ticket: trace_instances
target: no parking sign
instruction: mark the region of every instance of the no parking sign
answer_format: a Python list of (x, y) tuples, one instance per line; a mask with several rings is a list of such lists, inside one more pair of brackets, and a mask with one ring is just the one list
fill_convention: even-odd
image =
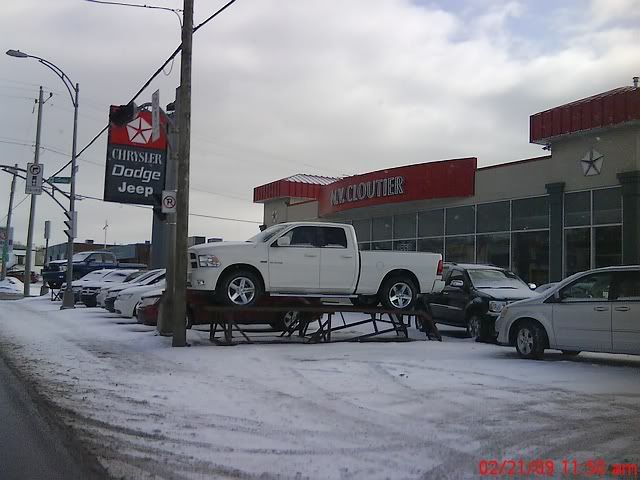
[(162, 213), (175, 213), (176, 211), (177, 200), (177, 196), (176, 190), (163, 190), (162, 195)]

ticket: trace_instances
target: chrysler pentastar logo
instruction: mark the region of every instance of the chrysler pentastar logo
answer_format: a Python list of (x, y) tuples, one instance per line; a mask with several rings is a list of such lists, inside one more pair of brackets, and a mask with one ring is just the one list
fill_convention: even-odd
[(594, 149), (591, 149), (580, 161), (581, 166), (583, 170), (583, 174), (586, 176), (590, 176), (599, 175), (601, 172), (603, 164), (604, 156)]
[(135, 143), (142, 144), (146, 144), (150, 142), (152, 135), (152, 126), (147, 122), (140, 116), (139, 116), (126, 125), (128, 135), (130, 142)]

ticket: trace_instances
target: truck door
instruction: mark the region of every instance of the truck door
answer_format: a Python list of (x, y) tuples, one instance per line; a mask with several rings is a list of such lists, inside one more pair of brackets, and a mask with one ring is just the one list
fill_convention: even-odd
[(269, 250), (269, 277), (270, 291), (277, 293), (301, 292), (308, 293), (317, 293), (320, 289), (320, 252), (318, 227), (312, 226), (299, 226), (290, 230), (280, 238), (288, 237), (289, 245), (279, 246), (277, 240), (271, 243)]
[(320, 288), (323, 293), (353, 293), (357, 272), (357, 245), (348, 245), (347, 236), (344, 228), (338, 227), (319, 227), (320, 237)]

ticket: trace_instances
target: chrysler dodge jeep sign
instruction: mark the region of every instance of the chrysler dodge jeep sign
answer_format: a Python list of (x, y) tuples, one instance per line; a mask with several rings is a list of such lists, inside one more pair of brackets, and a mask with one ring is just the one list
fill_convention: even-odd
[[(161, 115), (160, 137), (154, 141), (152, 137), (152, 112), (140, 111), (136, 117), (124, 126), (110, 125), (105, 176), (104, 193), (104, 201), (132, 204), (160, 205), (165, 182), (166, 146), (167, 148), (166, 131), (164, 127), (165, 118)], [(111, 106), (112, 110), (117, 107)]]

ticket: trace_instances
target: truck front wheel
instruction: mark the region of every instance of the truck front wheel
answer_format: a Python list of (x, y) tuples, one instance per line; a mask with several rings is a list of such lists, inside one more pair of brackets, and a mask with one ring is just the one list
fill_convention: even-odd
[(220, 301), (225, 305), (246, 307), (254, 305), (262, 295), (262, 289), (260, 281), (256, 274), (249, 270), (239, 269), (229, 273), (219, 282), (219, 286), (217, 294)]
[(384, 281), (380, 295), (382, 303), (387, 309), (396, 310), (408, 310), (412, 308), (415, 303), (418, 293), (415, 283), (410, 279), (400, 276), (393, 276)]

